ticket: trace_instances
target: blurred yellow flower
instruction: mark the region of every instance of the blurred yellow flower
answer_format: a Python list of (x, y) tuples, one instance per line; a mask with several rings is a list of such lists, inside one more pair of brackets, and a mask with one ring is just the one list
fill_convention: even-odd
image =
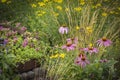
[(63, 53), (59, 55), (59, 57), (64, 58), (65, 57), (65, 53), (64, 55)]
[(2, 3), (4, 3), (8, 0), (1, 0)]
[(80, 0), (80, 5), (84, 5), (85, 3), (85, 1), (84, 0)]
[(90, 42), (89, 47), (92, 47), (94, 45), (91, 43)]
[(90, 27), (86, 27), (86, 29), (88, 33), (92, 33), (93, 31), (94, 30)]
[(107, 15), (108, 14), (104, 12), (103, 11), (102, 16), (106, 17)]
[(58, 58), (60, 56), (57, 54), (55, 55), (50, 56), (50, 58)]
[(110, 11), (110, 14), (114, 14), (115, 12), (114, 11)]
[(74, 10), (79, 12), (80, 11), (83, 9), (81, 7), (77, 7), (75, 8), (74, 9)]
[(39, 11), (41, 10), (37, 11), (36, 12), (37, 16), (42, 16), (47, 12), (43, 11)]
[(59, 10), (62, 10), (62, 7), (60, 6), (55, 7)]
[(79, 30), (81, 28), (78, 26), (76, 26), (76, 29)]
[(54, 0), (54, 2), (61, 3), (64, 1), (62, 0)]
[(101, 7), (101, 4), (99, 3), (95, 5), (97, 6), (95, 7)]
[(49, 2), (49, 0), (43, 0), (43, 2)]
[(34, 8), (35, 6), (36, 8), (36, 4), (35, 4), (30, 5)]
[(43, 2), (38, 2), (39, 6), (42, 6), (40, 7), (45, 6), (45, 3)]
[(53, 12), (53, 14), (55, 17), (59, 16), (59, 13)]
[(69, 12), (69, 8), (65, 8), (66, 13), (68, 10)]
[(120, 7), (118, 7), (118, 10), (120, 10)]

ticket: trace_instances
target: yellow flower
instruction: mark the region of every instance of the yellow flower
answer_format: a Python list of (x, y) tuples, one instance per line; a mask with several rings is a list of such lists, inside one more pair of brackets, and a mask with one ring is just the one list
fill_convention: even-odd
[(77, 7), (73, 9), (76, 11), (81, 11), (83, 9), (81, 7)]
[(118, 7), (118, 10), (120, 10), (120, 7)]
[(43, 7), (44, 5), (45, 7), (45, 3), (43, 2), (38, 2), (39, 6)]
[(62, 7), (60, 6), (55, 7), (59, 10), (62, 10)]
[(69, 12), (69, 8), (65, 8), (66, 13), (68, 10)]
[(80, 4), (83, 5), (85, 4), (85, 1), (84, 0), (80, 0)]
[(95, 7), (101, 7), (101, 4), (99, 3), (95, 5), (97, 6)]
[(4, 3), (8, 0), (1, 0), (2, 3)]
[(81, 28), (78, 26), (76, 26), (76, 29), (79, 30)]
[(54, 2), (61, 3), (64, 1), (62, 0), (54, 0)]
[(92, 47), (94, 45), (91, 43), (90, 42), (89, 47)]
[(32, 4), (33, 9), (35, 6), (36, 8), (36, 4)]
[(49, 2), (49, 0), (43, 0), (43, 2)]
[(50, 58), (56, 58), (60, 56), (57, 54), (55, 55), (50, 56)]
[(41, 11), (42, 15), (43, 14), (47, 13), (45, 11)]
[(114, 11), (110, 11), (111, 15), (112, 14), (116, 13)]
[(59, 57), (64, 58), (65, 57), (65, 53), (64, 55), (63, 53), (59, 55)]
[(86, 27), (86, 29), (88, 33), (92, 33), (93, 31), (91, 27)]
[(104, 12), (103, 11), (102, 16), (106, 17), (107, 15), (108, 14)]
[(53, 14), (55, 17), (59, 16), (59, 13), (53, 12)]

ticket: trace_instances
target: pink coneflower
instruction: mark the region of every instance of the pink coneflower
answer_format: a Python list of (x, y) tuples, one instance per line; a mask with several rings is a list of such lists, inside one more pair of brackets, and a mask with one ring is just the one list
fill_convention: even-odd
[(75, 64), (81, 66), (83, 68), (88, 64), (90, 63), (87, 59), (85, 55), (84, 54), (80, 54), (75, 60)]
[(112, 41), (104, 37), (101, 39), (97, 40), (97, 44), (100, 46), (105, 46), (106, 47), (111, 45), (112, 43)]
[(93, 47), (89, 47), (87, 48), (83, 48), (82, 50), (91, 54), (94, 53), (98, 53), (98, 49)]
[(66, 49), (67, 51), (74, 50), (76, 46), (76, 45), (69, 42), (67, 44), (62, 46), (62, 49)]
[(78, 42), (78, 38), (76, 37), (74, 38), (69, 38), (68, 37), (67, 42), (73, 42), (71, 43), (77, 44)]
[(28, 39), (24, 39), (24, 40), (22, 44), (23, 47), (26, 47), (28, 44)]
[(66, 26), (61, 26), (59, 29), (59, 33), (63, 34), (66, 33), (67, 35), (68, 31), (68, 27)]
[(107, 59), (103, 59), (99, 61), (101, 62), (99, 63), (105, 63), (109, 61)]

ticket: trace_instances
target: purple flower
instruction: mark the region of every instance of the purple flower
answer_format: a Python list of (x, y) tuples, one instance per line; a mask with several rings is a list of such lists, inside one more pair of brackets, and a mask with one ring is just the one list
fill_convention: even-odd
[(106, 47), (111, 45), (112, 43), (112, 41), (104, 37), (101, 39), (97, 40), (97, 44), (100, 46), (105, 46)]
[(74, 38), (69, 38), (68, 37), (67, 42), (73, 42), (71, 43), (77, 44), (78, 42), (78, 38), (76, 37)]
[(75, 59), (75, 64), (82, 67), (83, 68), (88, 64), (90, 63), (87, 59), (85, 55), (81, 54)]
[(98, 53), (98, 49), (93, 47), (89, 47), (87, 48), (82, 48), (83, 51), (90, 53), (90, 55), (93, 53)]
[(14, 36), (13, 41), (15, 44), (18, 40), (18, 38), (16, 37), (15, 38)]
[(66, 33), (67, 35), (68, 31), (68, 27), (66, 26), (61, 26), (59, 29), (59, 33), (63, 34)]
[(99, 63), (105, 63), (109, 61), (107, 59), (103, 59), (99, 61), (101, 62)]
[(0, 26), (0, 32), (3, 28), (3, 26)]
[(66, 49), (67, 51), (74, 50), (76, 46), (77, 45), (67, 42), (67, 44), (62, 46), (62, 49)]
[(22, 44), (23, 47), (26, 47), (28, 44), (28, 39), (24, 39), (24, 40)]
[(6, 39), (4, 41), (4, 45), (6, 45), (9, 41), (10, 40)]
[(22, 28), (21, 26), (21, 31), (25, 32), (27, 29), (27, 28), (23, 26)]

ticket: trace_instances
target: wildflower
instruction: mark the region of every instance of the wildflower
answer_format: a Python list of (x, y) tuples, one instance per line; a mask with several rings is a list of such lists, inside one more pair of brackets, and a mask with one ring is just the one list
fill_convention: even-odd
[(54, 2), (61, 3), (64, 1), (62, 0), (54, 0)]
[(2, 31), (3, 27), (4, 26), (0, 26), (0, 31)]
[(39, 6), (41, 7), (45, 6), (45, 3), (43, 2), (38, 2)]
[(69, 8), (65, 8), (66, 13), (68, 10), (69, 12)]
[(50, 56), (50, 58), (58, 58), (60, 56), (57, 54)]
[(24, 40), (22, 44), (23, 47), (26, 47), (28, 44), (28, 39), (27, 38), (25, 39)]
[(110, 11), (110, 14), (114, 14), (115, 12), (114, 11)]
[(86, 29), (88, 33), (92, 33), (93, 31), (94, 30), (90, 27), (86, 27)]
[(80, 4), (83, 5), (85, 4), (85, 1), (84, 0), (80, 0)]
[(97, 40), (97, 44), (100, 46), (105, 46), (106, 47), (111, 45), (112, 43), (112, 41), (104, 37), (101, 39)]
[(38, 5), (35, 4), (30, 5), (34, 8)]
[(55, 17), (59, 16), (59, 13), (53, 12), (53, 14)]
[(64, 58), (65, 57), (65, 53), (64, 55), (63, 53), (59, 55), (59, 57)]
[(97, 6), (95, 7), (101, 7), (101, 4), (99, 3), (95, 5)]
[(43, 0), (43, 2), (49, 2), (49, 0)]
[(66, 26), (61, 26), (59, 29), (59, 33), (63, 34), (66, 33), (67, 35), (68, 31), (68, 27)]
[(69, 38), (68, 37), (67, 42), (77, 44), (78, 42), (78, 38), (76, 37), (74, 38)]
[(82, 8), (81, 7), (77, 7), (73, 9), (78, 12), (82, 10)]
[(8, 0), (1, 0), (2, 3), (4, 3)]
[(80, 54), (75, 60), (75, 64), (82, 67), (83, 68), (88, 64), (90, 63), (84, 54)]
[(15, 44), (18, 40), (18, 38), (16, 37), (15, 38), (14, 36), (13, 41)]
[(118, 10), (120, 10), (120, 7), (118, 7)]
[(76, 26), (76, 30), (79, 30), (81, 28), (78, 26)]
[(106, 17), (107, 15), (108, 14), (104, 12), (103, 14), (102, 12), (102, 16)]
[(62, 46), (62, 49), (66, 49), (67, 51), (74, 50), (76, 46), (76, 44), (72, 44), (71, 42), (67, 42), (67, 44)]
[(90, 55), (93, 53), (98, 53), (98, 49), (93, 47), (89, 47), (87, 48), (83, 48), (83, 51), (90, 53)]
[(5, 39), (3, 44), (5, 45), (10, 41), (8, 39)]
[(107, 59), (103, 59), (99, 61), (101, 62), (99, 63), (105, 63), (109, 61)]
[(21, 31), (25, 32), (27, 29), (27, 28), (23, 26), (22, 28), (21, 26)]
[(60, 6), (55, 7), (59, 10), (62, 10), (62, 7)]

